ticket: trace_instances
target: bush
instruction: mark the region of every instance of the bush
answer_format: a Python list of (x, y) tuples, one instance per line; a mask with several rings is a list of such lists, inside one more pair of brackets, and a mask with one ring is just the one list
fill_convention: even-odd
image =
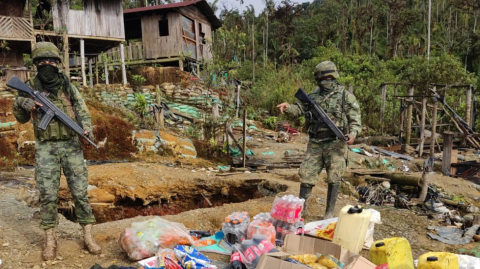
[(146, 78), (141, 75), (132, 75), (132, 84), (136, 86), (140, 86), (144, 84), (147, 80)]

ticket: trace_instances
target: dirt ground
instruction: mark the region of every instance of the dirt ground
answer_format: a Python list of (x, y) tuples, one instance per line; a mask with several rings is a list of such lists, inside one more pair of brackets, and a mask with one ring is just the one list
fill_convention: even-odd
[[(103, 222), (94, 227), (94, 236), (103, 248), (103, 254), (96, 256), (84, 252), (80, 225), (69, 220), (60, 214), (57, 231), (59, 247), (57, 260), (47, 263), (42, 261), (41, 254), (44, 235), (39, 226), (38, 208), (17, 200), (19, 193), (34, 189), (33, 170), (26, 170), (10, 173), (0, 173), (0, 258), (2, 262), (1, 268), (89, 268), (97, 263), (105, 267), (114, 264), (125, 266), (135, 266), (136, 262), (130, 261), (117, 242), (122, 231), (133, 222), (147, 220), (148, 216), (129, 217), (133, 215), (160, 214), (167, 220), (183, 223), (188, 229), (203, 230), (219, 230), (225, 217), (233, 211), (248, 211), (252, 217), (261, 212), (269, 212), (275, 195), (293, 194), (297, 195), (299, 191), (298, 169), (279, 169), (268, 171), (245, 173), (240, 172), (229, 174), (215, 172), (217, 164), (202, 160), (179, 161), (161, 157), (150, 156), (143, 162), (94, 165), (88, 167), (90, 184), (100, 190), (100, 194), (90, 197), (98, 218)], [(411, 244), (414, 258), (428, 251), (445, 251), (460, 252), (460, 248), (471, 249), (477, 247), (475, 243), (462, 246), (450, 246), (431, 239), (427, 236), (427, 226), (435, 223), (408, 210), (373, 206), (373, 208), (381, 212), (383, 224), (375, 226), (374, 240), (397, 236), (406, 237)], [(271, 161), (280, 161), (286, 150), (304, 151), (306, 146), (306, 137), (300, 137), (292, 143), (279, 143), (254, 136), (251, 148), (259, 157)], [(475, 184), (464, 180), (435, 175), (431, 182), (451, 195), (462, 195), (466, 201), (479, 206), (480, 194)], [(309, 202), (311, 215), (319, 218), (325, 209), (326, 184), (320, 179)], [(341, 193), (336, 208), (337, 213), (344, 205), (357, 203), (357, 199), (351, 195)], [(362, 167), (364, 156), (349, 153), (351, 168)], [(218, 261), (219, 266), (226, 265), (230, 257), (207, 254), (211, 258)], [(64, 181), (62, 181), (61, 202), (68, 204), (69, 194)], [(391, 159), (397, 170), (402, 169), (404, 163), (414, 171), (416, 165)], [(368, 256), (368, 252), (362, 251), (361, 255)], [(273, 151), (273, 155), (261, 153)], [(324, 171), (320, 177), (325, 177)], [(419, 176), (418, 172), (413, 174)]]

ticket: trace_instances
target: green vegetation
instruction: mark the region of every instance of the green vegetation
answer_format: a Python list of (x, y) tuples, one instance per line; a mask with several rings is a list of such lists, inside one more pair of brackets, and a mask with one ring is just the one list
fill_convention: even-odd
[(147, 80), (146, 78), (141, 75), (132, 75), (132, 84), (136, 86), (140, 86), (144, 84)]
[[(251, 111), (268, 111), (271, 116), (279, 116), (278, 121), (283, 119), (276, 107), (281, 102), (294, 102), (294, 92), (301, 87), (310, 93), (316, 86), (312, 76), (315, 65), (324, 60), (330, 60), (336, 63), (341, 75), (339, 82), (352, 90), (360, 103), (364, 125), (369, 127), (371, 135), (380, 133), (381, 83), (391, 82), (415, 84), (415, 94), (428, 94), (432, 84), (471, 85), (478, 88), (480, 64), (480, 34), (477, 28), (478, 12), (480, 8), (477, 1), (469, 0), (435, 1), (432, 7), (431, 42), (430, 55), (427, 55), (428, 1), (406, 0), (370, 0), (364, 1), (330, 0), (316, 0), (311, 3), (298, 4), (289, 0), (285, 0), (278, 4), (270, 0), (263, 0), (266, 6), (257, 16), (253, 6), (244, 6), (239, 10), (223, 8), (219, 14), (224, 26), (216, 31), (212, 41), (213, 61), (205, 64), (205, 74), (216, 74), (216, 85), (222, 74), (227, 73), (229, 80), (236, 79), (253, 82), (242, 94), (243, 103)], [(388, 86), (386, 112), (384, 123), (387, 132), (393, 133), (398, 132), (400, 100), (393, 98), (394, 92), (406, 96), (409, 86)], [(447, 91), (447, 101), (463, 117), (465, 112), (465, 89)], [(213, 75), (207, 82), (214, 84)], [(444, 117), (444, 124), (449, 121)]]

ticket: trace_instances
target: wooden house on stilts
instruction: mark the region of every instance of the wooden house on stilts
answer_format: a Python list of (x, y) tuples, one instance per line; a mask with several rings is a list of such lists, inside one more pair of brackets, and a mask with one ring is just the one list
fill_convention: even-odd
[[(194, 63), (213, 58), (210, 46), (212, 39), (212, 31), (220, 27), (221, 23), (206, 0), (194, 0), (183, 2), (124, 10), (125, 32), (125, 38), (128, 43), (125, 49), (125, 58), (129, 65), (144, 64), (160, 64), (166, 66), (177, 66), (183, 69), (186, 62), (192, 62)], [(118, 50), (115, 48), (106, 53), (115, 61), (119, 61)]]
[[(49, 41), (55, 43), (63, 53), (63, 65), (65, 73), (70, 74), (70, 69), (78, 66), (81, 71), (83, 84), (87, 86), (86, 65), (87, 60), (91, 74), (92, 62), (102, 52), (118, 46), (122, 52), (122, 43), (125, 39), (122, 0), (82, 0), (80, 5), (75, 5), (75, 10), (71, 8), (69, 0), (39, 1), (38, 7), (32, 7), (32, 0), (19, 0), (15, 1), (5, 0), (0, 0), (0, 42), (5, 41), (11, 49), (5, 52), (6, 57), (3, 65), (0, 59), (0, 68), (6, 68), (6, 74), (2, 80), (6, 80), (20, 70), (23, 66), (23, 53), (31, 53), (32, 45), (40, 41)], [(126, 75), (123, 64), (123, 80), (126, 85)], [(79, 55), (80, 62), (72, 60)], [(90, 84), (92, 84), (92, 75), (90, 75)]]

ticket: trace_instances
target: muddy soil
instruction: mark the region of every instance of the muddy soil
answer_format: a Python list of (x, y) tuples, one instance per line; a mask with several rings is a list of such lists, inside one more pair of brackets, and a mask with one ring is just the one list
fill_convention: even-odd
[[(34, 189), (33, 170), (0, 174), (0, 258), (2, 262), (1, 268), (89, 268), (97, 263), (105, 267), (114, 264), (126, 266), (136, 266), (135, 262), (130, 262), (117, 243), (121, 232), (131, 223), (148, 219), (144, 214), (159, 214), (168, 220), (183, 223), (188, 229), (205, 230), (219, 230), (225, 217), (233, 211), (248, 211), (252, 216), (258, 213), (270, 211), (275, 195), (293, 194), (297, 195), (299, 191), (298, 169), (279, 169), (266, 172), (236, 173), (229, 175), (208, 171), (217, 169), (212, 163), (196, 160), (187, 164), (168, 159), (149, 156), (145, 162), (93, 165), (88, 167), (90, 184), (101, 190), (101, 194), (90, 197), (99, 219), (106, 221), (94, 227), (94, 236), (103, 248), (103, 254), (96, 257), (84, 252), (80, 226), (67, 219), (69, 214), (60, 215), (57, 231), (59, 247), (59, 258), (53, 262), (46, 263), (41, 260), (41, 253), (44, 237), (43, 231), (39, 227), (38, 209), (16, 199), (23, 188)], [(403, 210), (387, 207), (372, 207), (381, 212), (383, 224), (375, 226), (374, 239), (397, 236), (406, 237), (410, 242), (415, 258), (428, 251), (445, 251), (460, 252), (459, 248), (473, 249), (477, 244), (471, 244), (464, 246), (450, 246), (430, 239), (427, 235), (427, 226), (435, 223), (408, 210)], [(463, 195), (466, 201), (479, 206), (480, 193), (474, 184), (464, 180), (435, 175), (431, 181), (453, 196)], [(298, 138), (294, 143), (278, 143), (268, 140), (258, 141), (258, 146), (252, 149), (258, 153), (273, 151), (275, 155), (264, 155), (273, 160), (281, 160), (285, 150), (305, 150), (305, 142)], [(326, 184), (320, 179), (310, 200), (310, 214), (318, 219), (323, 214), (326, 194)], [(337, 213), (344, 205), (357, 203), (353, 196), (341, 193), (336, 208)], [(68, 204), (69, 194), (62, 179), (62, 201)], [(229, 258), (225, 256), (206, 254), (211, 258), (224, 263), (228, 262)], [(360, 158), (365, 157), (351, 153), (349, 157)], [(125, 213), (124, 208), (132, 209), (133, 213)], [(368, 256), (368, 252), (362, 251), (361, 255)], [(122, 208), (121, 212), (111, 209)], [(325, 172), (320, 177), (325, 178)]]

